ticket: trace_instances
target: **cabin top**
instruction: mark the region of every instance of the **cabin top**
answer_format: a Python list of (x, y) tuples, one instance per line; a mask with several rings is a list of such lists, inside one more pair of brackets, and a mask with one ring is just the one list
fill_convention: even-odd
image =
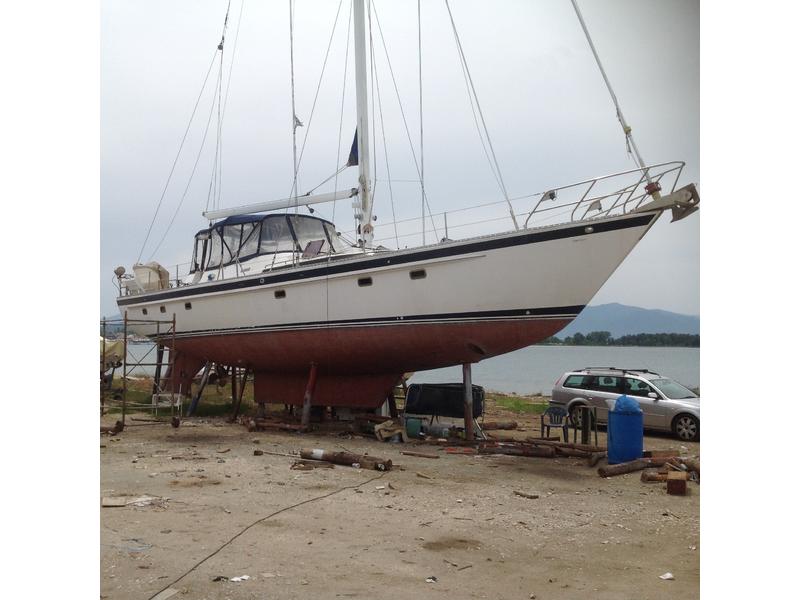
[(261, 255), (284, 253), (302, 253), (304, 258), (345, 252), (349, 247), (341, 240), (332, 223), (323, 219), (307, 215), (285, 214), (256, 215), (248, 214), (228, 217), (196, 233), (190, 272), (205, 271), (245, 261)]

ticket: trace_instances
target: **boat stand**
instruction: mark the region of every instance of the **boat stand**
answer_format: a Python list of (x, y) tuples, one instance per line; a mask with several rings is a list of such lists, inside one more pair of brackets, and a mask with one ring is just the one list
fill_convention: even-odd
[(317, 364), (312, 361), (310, 368), (309, 376), (304, 396), (301, 423), (301, 432), (308, 432), (310, 425), (311, 405), (316, 384), (317, 374)]
[[(101, 386), (101, 413), (108, 405), (121, 407), (121, 428), (125, 428), (128, 408), (146, 408), (152, 410), (155, 416), (158, 416), (158, 409), (163, 400), (169, 404), (173, 424), (179, 423), (182, 403), (182, 390), (165, 392), (162, 386), (162, 370), (166, 367), (168, 373), (173, 372), (175, 355), (175, 315), (169, 320), (147, 319), (130, 319), (126, 311), (121, 319), (102, 319), (101, 324), (104, 339), (109, 328), (118, 328), (121, 324), (123, 337), (122, 388), (117, 394), (111, 388), (113, 380), (108, 382), (108, 390)], [(150, 403), (131, 403), (128, 398), (128, 382), (132, 373), (145, 367), (155, 367), (155, 373)], [(154, 325), (156, 330), (155, 343), (140, 359), (133, 359), (127, 351), (130, 338), (128, 327), (130, 323)], [(105, 343), (103, 343), (101, 360), (105, 365)], [(155, 349), (155, 363), (150, 357)], [(112, 392), (112, 398), (106, 397), (106, 392)], [(152, 421), (147, 424), (161, 423), (161, 421)], [(165, 350), (168, 358), (164, 360)]]
[(471, 371), (471, 363), (464, 363), (462, 366), (464, 392), (464, 414), (465, 436), (466, 441), (475, 441), (474, 431), (473, 404), (472, 376)]

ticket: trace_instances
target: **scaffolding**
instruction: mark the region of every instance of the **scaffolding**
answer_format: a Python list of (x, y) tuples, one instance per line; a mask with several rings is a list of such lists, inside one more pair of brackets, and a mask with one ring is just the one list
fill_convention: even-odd
[[(101, 416), (105, 413), (107, 404), (121, 407), (121, 426), (125, 428), (128, 409), (150, 409), (157, 418), (159, 408), (165, 406), (169, 407), (171, 419), (181, 419), (183, 407), (184, 390), (175, 390), (172, 385), (168, 391), (164, 387), (165, 375), (172, 377), (174, 373), (176, 323), (174, 313), (171, 320), (145, 319), (128, 319), (127, 310), (121, 319), (101, 319), (101, 334), (102, 338), (100, 380)], [(128, 402), (128, 383), (132, 372), (144, 370), (147, 374), (147, 368), (154, 369), (150, 403)], [(152, 346), (140, 357), (132, 356), (127, 349), (131, 339), (130, 324), (146, 326), (150, 329), (155, 329), (155, 333), (148, 336)], [(119, 332), (121, 325), (123, 346), (121, 364), (111, 366), (111, 378), (106, 377), (107, 365), (106, 348), (110, 329)], [(112, 389), (114, 372), (121, 366), (122, 370), (122, 388), (116, 392)]]

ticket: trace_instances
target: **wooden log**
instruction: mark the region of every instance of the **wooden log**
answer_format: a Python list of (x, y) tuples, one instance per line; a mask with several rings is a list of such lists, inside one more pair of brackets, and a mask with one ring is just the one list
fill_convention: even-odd
[(441, 457), (438, 455), (412, 451), (401, 451), (400, 454), (402, 455), (418, 457), (433, 459), (438, 459)]
[(555, 457), (556, 453), (555, 448), (517, 445), (515, 446), (494, 446), (481, 444), (478, 448), (478, 454), (499, 454), (515, 456), (538, 457), (543, 457), (550, 458)]
[(674, 456), (669, 458), (644, 458), (617, 464), (605, 466), (598, 468), (598, 474), (603, 477), (609, 477), (641, 470), (649, 467), (660, 466), (674, 460)]
[(336, 452), (319, 449), (301, 449), (300, 454), (301, 458), (326, 461), (331, 463), (383, 471), (391, 470), (392, 466), (391, 460), (385, 459), (343, 451)]
[(553, 446), (554, 449), (557, 456), (573, 457), (584, 458), (589, 458), (591, 455), (591, 453), (587, 451), (567, 447)]
[(594, 445), (563, 442), (554, 441), (532, 437), (525, 437), (525, 443), (547, 446), (554, 446), (582, 450), (588, 452), (605, 452), (607, 448)]
[(642, 471), (641, 478), (641, 482), (665, 482), (667, 479), (667, 473), (660, 473), (658, 470), (649, 468)]
[(669, 449), (667, 450), (651, 450), (643, 452), (643, 458), (649, 458), (672, 457), (680, 455), (680, 451), (673, 449)]
[(520, 442), (521, 440), (509, 435), (496, 434), (492, 433), (487, 435), (487, 439), (492, 441), (503, 442)]
[(481, 424), (481, 428), (484, 430), (510, 430), (517, 429), (518, 425), (517, 421), (486, 421)]
[(667, 473), (667, 493), (671, 495), (685, 495), (689, 473), (682, 471), (675, 471)]
[(679, 461), (686, 465), (687, 470), (696, 472), (699, 476), (700, 472), (700, 459), (682, 458)]
[(607, 452), (594, 452), (589, 454), (588, 461), (588, 467), (595, 467), (599, 461), (603, 459), (603, 458), (607, 458)]

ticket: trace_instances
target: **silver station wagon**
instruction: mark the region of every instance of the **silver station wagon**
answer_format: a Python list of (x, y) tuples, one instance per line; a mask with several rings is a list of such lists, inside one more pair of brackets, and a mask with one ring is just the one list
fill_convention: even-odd
[(594, 367), (567, 372), (560, 377), (553, 389), (550, 404), (566, 408), (575, 426), (581, 427), (581, 416), (580, 405), (588, 405), (596, 408), (598, 423), (607, 423), (609, 406), (613, 408), (614, 401), (623, 393), (637, 400), (643, 412), (644, 428), (671, 432), (684, 441), (699, 441), (700, 431), (700, 398), (693, 392), (677, 382), (645, 369), (621, 369), (613, 367), (602, 368)]

